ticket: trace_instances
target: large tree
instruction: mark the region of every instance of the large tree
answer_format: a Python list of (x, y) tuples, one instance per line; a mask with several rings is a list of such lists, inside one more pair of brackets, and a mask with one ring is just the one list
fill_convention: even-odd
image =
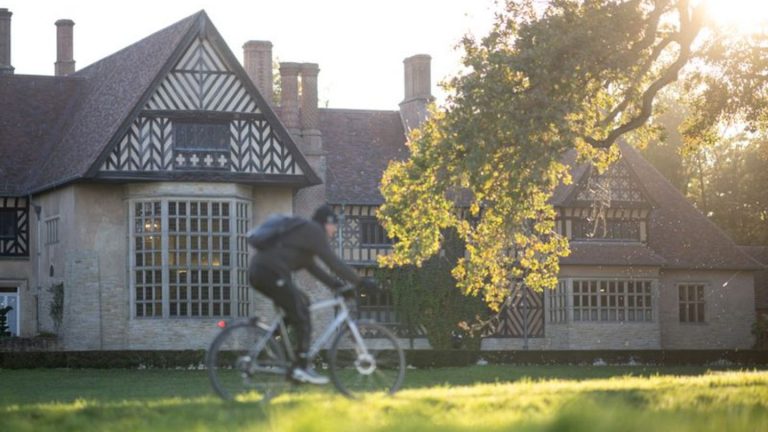
[(386, 201), (378, 215), (391, 237), (397, 238), (393, 254), (381, 259), (384, 265), (420, 264), (440, 250), (441, 232), (454, 227), (466, 244), (467, 254), (452, 271), (465, 294), (481, 295), (491, 307), (499, 307), (514, 280), (536, 289), (556, 286), (559, 258), (568, 254), (568, 242), (555, 232), (555, 213), (548, 200), (557, 184), (570, 181), (567, 168), (561, 162), (564, 152), (576, 148), (581, 159), (604, 169), (618, 154), (617, 141), (645, 142), (652, 130), (653, 102), (662, 90), (685, 73), (691, 84), (687, 91), (694, 102), (685, 135), (687, 145), (696, 146), (710, 141), (720, 120), (745, 119), (755, 132), (764, 126), (765, 45), (759, 35), (722, 32), (706, 18), (706, 1), (672, 0), (551, 0), (545, 5), (529, 0), (503, 2), (490, 33), (481, 39), (466, 37), (463, 42), (465, 73), (448, 81), (449, 101), (409, 138), (410, 157), (405, 161), (391, 163), (383, 176), (382, 191)]

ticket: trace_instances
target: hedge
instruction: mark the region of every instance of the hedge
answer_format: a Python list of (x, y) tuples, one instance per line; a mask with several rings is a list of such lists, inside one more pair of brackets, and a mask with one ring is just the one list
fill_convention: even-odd
[[(718, 365), (763, 366), (768, 365), (768, 351), (748, 350), (640, 350), (634, 351), (612, 350), (546, 351), (482, 351), (460, 350), (406, 350), (407, 364), (419, 368), (446, 367), (459, 367), (485, 362), (497, 364), (550, 364), (603, 365), (607, 364), (626, 365)], [(152, 350), (112, 350), (108, 351), (76, 351), (0, 352), (0, 368), (12, 369), (27, 368), (180, 368), (190, 369), (204, 367), (205, 350), (162, 351)]]

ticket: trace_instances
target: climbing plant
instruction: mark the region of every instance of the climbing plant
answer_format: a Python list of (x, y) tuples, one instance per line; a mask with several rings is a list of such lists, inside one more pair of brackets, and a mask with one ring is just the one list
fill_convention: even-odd
[(464, 253), (464, 245), (455, 232), (448, 231), (444, 234), (443, 249), (441, 253), (424, 262), (422, 266), (407, 265), (393, 268), (385, 268), (378, 270), (377, 278), (386, 282), (392, 291), (394, 307), (400, 322), (406, 329), (412, 339), (420, 329), (424, 329), (431, 346), (436, 349), (467, 348), (479, 348), (480, 340), (479, 334), (471, 329), (471, 324), (486, 317), (490, 312), (482, 299), (476, 296), (465, 296), (457, 287), (451, 272), (457, 261)]
[(53, 284), (48, 290), (52, 295), (52, 299), (49, 305), (49, 314), (53, 322), (55, 334), (59, 332), (63, 320), (64, 298), (64, 283), (59, 283), (57, 284)]

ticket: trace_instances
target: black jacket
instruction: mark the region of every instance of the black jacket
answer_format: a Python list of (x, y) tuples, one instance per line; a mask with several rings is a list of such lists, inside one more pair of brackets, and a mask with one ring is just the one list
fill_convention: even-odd
[(324, 228), (316, 222), (308, 221), (308, 222), (282, 235), (273, 247), (258, 251), (251, 261), (250, 266), (258, 265), (268, 268), (285, 277), (298, 270), (305, 269), (327, 286), (332, 287), (336, 286), (336, 279), (320, 268), (315, 261), (315, 257), (319, 258), (333, 273), (353, 284), (359, 284), (360, 278), (353, 268), (344, 263), (333, 251)]

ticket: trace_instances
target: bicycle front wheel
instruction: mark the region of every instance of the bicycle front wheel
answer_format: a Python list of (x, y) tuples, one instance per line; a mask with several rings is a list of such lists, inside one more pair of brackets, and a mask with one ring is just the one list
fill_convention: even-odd
[(226, 400), (244, 400), (259, 397), (263, 400), (269, 400), (284, 389), (287, 385), (286, 376), (288, 368), (283, 347), (262, 328), (248, 323), (238, 323), (226, 327), (213, 341), (207, 354), (206, 363), (209, 378), (216, 393)]
[(329, 359), (332, 381), (339, 391), (349, 397), (356, 398), (367, 392), (384, 392), (393, 395), (403, 383), (405, 371), (405, 358), (404, 353), (393, 333), (385, 327), (379, 324), (370, 322), (352, 322), (339, 332), (332, 344), (329, 353)]

